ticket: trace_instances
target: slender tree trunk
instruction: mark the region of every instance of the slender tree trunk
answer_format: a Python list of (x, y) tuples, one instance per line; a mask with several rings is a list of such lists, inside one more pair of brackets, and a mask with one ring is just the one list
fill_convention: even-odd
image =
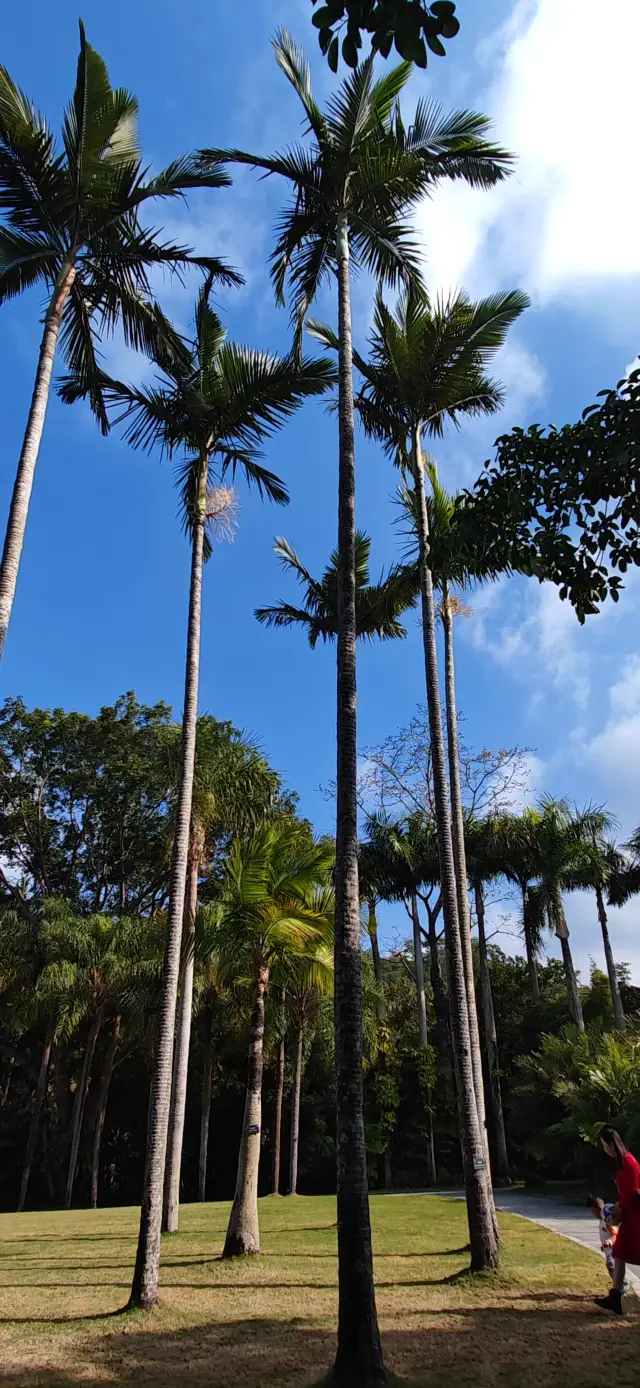
[(290, 1156), (290, 1171), (289, 1192), (294, 1196), (297, 1192), (299, 1141), (300, 1107), (303, 1065), (304, 1024), (301, 1022), (298, 1028), (294, 1072), (294, 1077), (292, 1097), (292, 1110)]
[(449, 980), (449, 1003), (471, 1251), (471, 1267), (474, 1272), (499, 1267), (499, 1256), (474, 1084), (462, 942), (458, 912), (457, 891), (441, 712), (436, 641), (435, 607), (432, 576), (429, 564), (429, 526), (425, 492), (420, 430), (416, 429), (413, 445), (413, 459), (421, 569), (422, 615), (425, 668), (441, 883)]
[(376, 907), (375, 899), (371, 896), (368, 900), (368, 916), (367, 929), (371, 945), (374, 976), (378, 990), (375, 1000), (376, 1020), (381, 1021), (384, 1015), (384, 1000), (383, 995), (384, 991), (381, 956), (379, 946)]
[(163, 1227), (166, 1232), (177, 1232), (179, 1223), (180, 1183), (187, 1090), (193, 999), (195, 928), (199, 875), (200, 845), (194, 838), (191, 843), (183, 931), (182, 985), (180, 992), (173, 1062), (172, 1097), (168, 1138), (164, 1190)]
[(452, 1063), (448, 997), (442, 973), (438, 943), (435, 913), (427, 906), (428, 918), (428, 933), (430, 957), (430, 976), (437, 1022), (436, 1033), (438, 1056), (438, 1069), (446, 1088), (450, 1090), (452, 1083)]
[(51, 298), (45, 319), (34, 386), (27, 424), (14, 485), (0, 568), (0, 660), (2, 656), (12, 609), (24, 539), (33, 481), (46, 414), (55, 355), (64, 307), (75, 278), (76, 268), (67, 266), (63, 270)]
[(574, 1021), (580, 1031), (584, 1031), (584, 1023), (581, 1000), (570, 946), (568, 929), (565, 924), (564, 928), (560, 927), (561, 933), (556, 929), (556, 933), (560, 939), (565, 976), (566, 980), (570, 1011)]
[(337, 805), (335, 887), (335, 979), (338, 1257), (339, 1281), (338, 1346), (333, 1372), (334, 1388), (365, 1388), (386, 1381), (376, 1310), (365, 1143), (362, 1060), (362, 990), (357, 845), (356, 587), (355, 574), (355, 471), (353, 381), (348, 231), (345, 214), (340, 214), (337, 227), (339, 323), (339, 441), (337, 707)]
[(102, 1022), (102, 1010), (100, 1009), (93, 1018), (90, 1025), (81, 1074), (74, 1098), (70, 1155), (65, 1196), (65, 1208), (70, 1210), (76, 1173), (83, 1117), (89, 1087), (91, 1068), (96, 1045)]
[(197, 511), (193, 528), (191, 574), (180, 779), (177, 810), (177, 821), (173, 847), (167, 932), (164, 957), (161, 1007), (151, 1086), (146, 1158), (138, 1246), (130, 1301), (131, 1305), (149, 1309), (157, 1303), (163, 1193), (171, 1088), (173, 1049), (191, 820), (198, 705), (203, 549), (205, 523), (207, 464), (203, 459), (200, 473)]
[(283, 987), (281, 991), (281, 1032), (278, 1050), (278, 1056), (274, 1129), (273, 1176), (273, 1195), (279, 1195), (280, 1182), (282, 1116), (285, 1074), (285, 1023), (284, 1012), (286, 1000), (286, 991)]
[(456, 879), (459, 925), (461, 936), (469, 1022), (469, 1029), (474, 1086), (488, 1179), (488, 1192), (492, 1207), (494, 1226), (498, 1234), (493, 1195), (490, 1154), (486, 1118), (486, 1108), (480, 1039), (476, 1001), (467, 869), (461, 784), (452, 614), (448, 581), (445, 576), (442, 583), (442, 614), (445, 655), (445, 697), (449, 772), (452, 818), (452, 842)]
[(121, 1017), (117, 1016), (114, 1021), (112, 1032), (105, 1058), (99, 1093), (97, 1114), (95, 1123), (91, 1175), (91, 1208), (97, 1208), (98, 1202), (99, 1170), (101, 1145), (105, 1122), (110, 1084), (112, 1076), (115, 1058), (120, 1039), (121, 1023)]
[(540, 992), (535, 949), (531, 927), (530, 910), (528, 887), (522, 887), (523, 898), (523, 926), (530, 988), (532, 999), (537, 1003), (540, 999)]
[(612, 1000), (615, 1026), (619, 1029), (624, 1029), (626, 1022), (615, 963), (609, 934), (607, 916), (601, 887), (595, 887), (598, 915), (601, 928)]
[(214, 1017), (213, 1010), (210, 1006), (207, 1010), (204, 1050), (199, 1155), (199, 1201), (204, 1202), (206, 1198), (206, 1190), (211, 1103), (211, 1097), (213, 1066), (213, 1033)]
[(426, 1004), (424, 977), (424, 966), (420, 925), (417, 900), (415, 892), (411, 896), (411, 903), (416, 990), (418, 1019), (420, 1042), (421, 1047), (426, 1048), (428, 1042)]
[(268, 982), (268, 967), (262, 960), (256, 967), (254, 982), (254, 999), (250, 1030), (247, 1087), (235, 1194), (222, 1257), (227, 1258), (260, 1252), (260, 1241), (257, 1200), (261, 1136), (261, 1116), (265, 994)]
[(482, 882), (476, 882), (474, 887), (479, 941), (479, 972), (484, 1024), (487, 1066), (490, 1082), (491, 1100), (493, 1123), (496, 1175), (504, 1183), (510, 1182), (510, 1171), (505, 1129), (501, 1090), (497, 1038), (491, 980), (488, 959), (485, 928), (484, 901)]
[(43, 1049), (41, 1055), (40, 1065), (24, 1161), (18, 1205), (19, 1212), (24, 1210), (31, 1171), (37, 1145), (41, 1113), (46, 1091), (49, 1064), (55, 1029), (55, 1021), (52, 1017), (47, 1022)]

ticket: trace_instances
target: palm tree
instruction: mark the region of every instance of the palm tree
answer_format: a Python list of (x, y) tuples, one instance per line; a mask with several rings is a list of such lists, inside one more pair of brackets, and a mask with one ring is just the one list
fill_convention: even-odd
[[(454, 830), (448, 788), (440, 701), (436, 638), (436, 613), (425, 480), (424, 435), (441, 435), (446, 420), (495, 411), (503, 401), (500, 389), (485, 373), (488, 362), (505, 340), (507, 331), (529, 302), (518, 292), (498, 294), (473, 305), (462, 292), (448, 301), (432, 305), (423, 287), (415, 282), (402, 294), (394, 314), (378, 293), (368, 361), (354, 352), (354, 361), (364, 381), (357, 402), (363, 425), (412, 479), (419, 546), (423, 636), (441, 886), (449, 964), (449, 997), (472, 1252), (473, 1269), (497, 1266), (498, 1250), (476, 1088), (479, 1057), (473, 990), (467, 990), (465, 963), (468, 909), (461, 923), (457, 888), (466, 893), (463, 846)], [(337, 337), (323, 325), (314, 325), (315, 335), (327, 345), (337, 347)]]
[(91, 406), (103, 432), (109, 431), (96, 344), (120, 322), (127, 344), (162, 357), (182, 354), (180, 341), (150, 296), (149, 272), (161, 265), (176, 273), (189, 264), (201, 265), (223, 283), (242, 283), (241, 278), (217, 259), (193, 257), (186, 248), (164, 241), (140, 221), (141, 210), (150, 199), (183, 196), (188, 188), (227, 186), (231, 179), (214, 161), (205, 170), (194, 156), (183, 156), (149, 179), (138, 143), (138, 101), (123, 89), (113, 89), (103, 60), (88, 43), (80, 21), (80, 49), (75, 90), (62, 124), (62, 152), (42, 115), (4, 69), (0, 67), (0, 204), (5, 218), (0, 230), (0, 304), (38, 284), (49, 295), (29, 416), (17, 470), (0, 569), (0, 659), (12, 610), (34, 475), (44, 424), (58, 340), (71, 375), (61, 393), (69, 402), (77, 397), (73, 378), (82, 374)]
[(537, 959), (541, 944), (541, 932), (540, 923), (533, 909), (533, 883), (537, 874), (538, 860), (536, 837), (538, 817), (534, 807), (526, 807), (520, 815), (504, 814), (500, 816), (499, 832), (500, 836), (500, 859), (504, 876), (519, 887), (522, 899), (522, 926), (527, 962), (530, 991), (534, 1004), (540, 1001), (540, 991), (537, 967)]
[(252, 743), (236, 734), (228, 725), (205, 716), (198, 718), (193, 791), (179, 999), (173, 1069), (172, 1089), (164, 1191), (163, 1228), (168, 1232), (178, 1231), (180, 1180), (191, 1032), (195, 951), (195, 931), (199, 878), (206, 851), (212, 857), (221, 843), (236, 835), (249, 832), (270, 811), (280, 783)]
[(213, 481), (239, 469), (261, 494), (281, 504), (289, 498), (285, 486), (260, 463), (259, 444), (291, 416), (307, 396), (321, 394), (334, 380), (329, 362), (277, 356), (227, 342), (225, 328), (209, 303), (213, 280), (210, 275), (199, 294), (195, 314), (195, 333), (184, 360), (164, 365), (164, 377), (156, 386), (135, 390), (117, 381), (103, 381), (108, 401), (123, 407), (128, 421), (124, 435), (132, 446), (150, 451), (157, 445), (168, 455), (182, 454), (179, 476), (183, 521), (191, 542), (191, 569), (181, 759), (170, 883), (170, 897), (161, 1012), (153, 1078), (139, 1244), (131, 1296), (132, 1304), (149, 1308), (156, 1304), (157, 1294), (164, 1177), (170, 1101), (174, 1031), (191, 826), (197, 724), (203, 563), (211, 552), (210, 528), (228, 529), (232, 495), (226, 487), (212, 486)]
[(289, 1176), (289, 1195), (297, 1194), (300, 1110), (304, 1060), (304, 1050), (309, 1031), (326, 1001), (333, 993), (333, 963), (331, 949), (333, 942), (333, 908), (332, 891), (316, 893), (312, 902), (314, 911), (327, 922), (324, 937), (313, 952), (301, 957), (290, 954), (283, 962), (282, 977), (286, 979), (287, 1009), (292, 1020), (295, 1038), (295, 1052), (292, 1093)]
[(260, 1252), (257, 1200), (261, 1129), (261, 1111), (265, 998), (272, 964), (284, 954), (316, 954), (327, 930), (327, 915), (308, 903), (315, 887), (325, 881), (333, 862), (333, 849), (326, 841), (314, 842), (306, 824), (286, 821), (261, 827), (247, 843), (235, 839), (228, 856), (218, 898), (214, 908), (227, 962), (237, 960), (237, 968), (247, 968), (251, 980), (252, 1006), (249, 1039), (247, 1088), (235, 1194), (224, 1246), (224, 1258)]
[(590, 812), (599, 817), (599, 825), (594, 821), (592, 841), (585, 843), (579, 867), (575, 877), (575, 885), (584, 887), (595, 892), (598, 917), (601, 930), (610, 988), (615, 1026), (619, 1029), (624, 1029), (625, 1017), (618, 976), (609, 933), (607, 914), (604, 897), (619, 882), (625, 870), (626, 863), (623, 854), (607, 838), (614, 825), (613, 819), (604, 810)]
[(361, 953), (357, 864), (357, 795), (355, 473), (350, 266), (371, 271), (386, 285), (417, 278), (418, 254), (407, 220), (407, 212), (442, 178), (462, 178), (477, 186), (490, 186), (507, 175), (510, 157), (486, 139), (488, 123), (484, 117), (464, 111), (443, 119), (439, 108), (420, 102), (411, 129), (404, 129), (397, 104), (412, 68), (405, 62), (374, 82), (371, 58), (344, 80), (323, 113), (314, 99), (306, 56), (283, 29), (274, 42), (276, 59), (301, 100), (310, 146), (297, 145), (271, 158), (233, 150), (225, 157), (283, 178), (294, 193), (279, 221), (272, 273), (277, 298), (282, 302), (287, 281), (291, 287), (296, 338), (300, 336), (306, 314), (322, 283), (334, 274), (338, 285), (339, 425), (338, 542), (336, 925), (335, 963), (337, 1099), (339, 1302), (338, 1345), (333, 1381), (356, 1388), (385, 1378), (375, 1306), (363, 1112)]
[[(406, 637), (406, 629), (399, 623), (404, 610), (416, 607), (416, 572), (407, 566), (394, 565), (386, 576), (382, 574), (377, 584), (370, 584), (370, 537), (357, 530), (355, 540), (356, 586), (356, 634), (357, 638), (386, 640)], [(314, 649), (320, 637), (325, 642), (335, 639), (338, 629), (338, 579), (339, 563), (337, 550), (333, 552), (321, 579), (315, 580), (303, 565), (296, 552), (284, 538), (277, 538), (274, 551), (281, 560), (284, 569), (293, 573), (305, 589), (304, 606), (299, 608), (283, 601), (274, 606), (255, 609), (255, 617), (263, 624), (270, 627), (302, 626), (307, 632), (309, 645)]]

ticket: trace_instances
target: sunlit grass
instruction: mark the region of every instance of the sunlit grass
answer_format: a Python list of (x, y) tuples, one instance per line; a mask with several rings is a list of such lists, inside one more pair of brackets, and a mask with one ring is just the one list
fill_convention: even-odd
[[(261, 1201), (262, 1256), (223, 1263), (220, 1258), (229, 1205), (188, 1206), (182, 1210), (180, 1233), (163, 1240), (161, 1304), (154, 1314), (118, 1314), (126, 1304), (135, 1253), (138, 1210), (0, 1216), (0, 1381), (29, 1388), (67, 1388), (85, 1382), (153, 1388), (181, 1385), (203, 1388), (258, 1388), (268, 1384), (291, 1388), (317, 1381), (331, 1364), (337, 1309), (335, 1200), (301, 1197)], [(624, 1321), (606, 1320), (596, 1312), (591, 1298), (608, 1286), (604, 1266), (595, 1255), (513, 1216), (502, 1215), (503, 1269), (497, 1276), (469, 1278), (465, 1208), (460, 1202), (414, 1196), (373, 1196), (372, 1207), (379, 1312), (388, 1363), (394, 1372), (429, 1388), (558, 1388), (565, 1385), (595, 1388), (614, 1378), (617, 1388), (638, 1388), (640, 1356), (640, 1306), (633, 1300)]]

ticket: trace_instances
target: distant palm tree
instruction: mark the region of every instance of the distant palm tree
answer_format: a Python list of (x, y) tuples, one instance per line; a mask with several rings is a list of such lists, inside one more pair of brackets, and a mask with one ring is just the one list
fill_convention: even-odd
[(49, 296), (30, 411), (15, 481), (0, 570), (0, 655), (1, 659), (12, 609), (34, 475), (45, 418), (58, 339), (72, 377), (63, 385), (62, 396), (70, 401), (76, 398), (74, 378), (81, 373), (93, 411), (104, 433), (109, 428), (101, 381), (98, 342), (120, 322), (127, 344), (165, 359), (181, 354), (180, 340), (150, 296), (149, 271), (161, 265), (176, 273), (191, 263), (201, 266), (223, 283), (242, 283), (242, 278), (214, 257), (194, 257), (186, 248), (165, 241), (139, 221), (142, 208), (150, 199), (183, 196), (187, 188), (228, 186), (230, 177), (213, 162), (205, 170), (194, 156), (182, 156), (153, 178), (148, 178), (138, 139), (138, 102), (126, 90), (112, 88), (104, 62), (86, 41), (84, 27), (80, 21), (80, 50), (75, 91), (63, 119), (61, 153), (45, 120), (4, 69), (0, 67), (0, 209), (5, 219), (0, 228), (0, 304), (36, 285), (45, 287)]
[(610, 891), (615, 899), (616, 886), (620, 881), (627, 865), (624, 855), (607, 837), (614, 826), (614, 819), (604, 811), (600, 810), (595, 812), (599, 817), (599, 821), (594, 822), (592, 840), (585, 843), (579, 866), (574, 878), (576, 886), (581, 886), (595, 893), (598, 918), (602, 934), (615, 1026), (621, 1030), (625, 1025), (625, 1016), (617, 970), (610, 938), (604, 892)]
[(125, 438), (134, 447), (150, 451), (157, 446), (170, 457), (181, 454), (178, 474), (183, 521), (191, 542), (191, 569), (181, 762), (172, 864), (162, 1003), (153, 1079), (139, 1245), (131, 1297), (132, 1304), (151, 1307), (157, 1300), (163, 1190), (170, 1101), (174, 1031), (191, 826), (197, 727), (203, 563), (211, 552), (211, 532), (224, 533), (232, 528), (234, 498), (228, 486), (214, 485), (239, 469), (262, 495), (283, 505), (289, 496), (281, 481), (261, 464), (258, 445), (294, 413), (306, 397), (323, 393), (334, 381), (334, 370), (328, 361), (282, 357), (226, 342), (226, 330), (209, 302), (214, 280), (210, 275), (200, 293), (195, 310), (195, 332), (184, 359), (163, 366), (164, 378), (154, 387), (136, 389), (104, 378), (105, 395), (112, 405), (121, 407), (127, 420)]
[(257, 1198), (261, 1135), (261, 1112), (265, 997), (273, 964), (287, 955), (315, 957), (326, 937), (327, 915), (325, 903), (308, 905), (317, 885), (325, 884), (333, 862), (333, 846), (325, 841), (315, 842), (306, 824), (287, 821), (263, 826), (246, 843), (236, 839), (229, 852), (217, 900), (211, 909), (217, 922), (221, 948), (229, 968), (234, 963), (236, 972), (246, 971), (251, 981), (252, 996), (246, 1100), (239, 1154), (236, 1189), (223, 1252), (224, 1258), (260, 1252)]
[[(487, 375), (487, 365), (529, 301), (520, 292), (504, 292), (474, 304), (463, 294), (432, 304), (423, 286), (414, 280), (401, 296), (393, 313), (380, 292), (377, 297), (368, 360), (354, 352), (353, 360), (364, 381), (357, 397), (358, 411), (367, 432), (378, 440), (412, 483), (419, 550), (422, 603), (422, 623), (443, 908), (449, 963), (449, 996), (473, 1266), (477, 1270), (498, 1265), (498, 1248), (489, 1177), (486, 1167), (486, 1139), (482, 1127), (481, 1067), (474, 993), (468, 986), (464, 959), (467, 937), (466, 877), (464, 873), (464, 845), (451, 814), (440, 700), (436, 637), (436, 612), (425, 477), (424, 436), (441, 435), (446, 421), (495, 412), (503, 400), (500, 386)], [(312, 332), (324, 345), (338, 349), (339, 339), (331, 329), (315, 322)]]
[(357, 870), (356, 585), (355, 469), (350, 276), (352, 263), (387, 284), (416, 279), (420, 255), (406, 215), (430, 189), (445, 178), (463, 179), (475, 186), (492, 186), (510, 171), (510, 156), (487, 140), (488, 123), (485, 117), (464, 111), (445, 118), (438, 107), (419, 101), (412, 127), (404, 129), (397, 101), (411, 74), (411, 64), (405, 62), (375, 81), (370, 58), (345, 79), (322, 111), (313, 97), (309, 65), (300, 47), (281, 29), (274, 44), (276, 58), (301, 101), (309, 145), (296, 144), (271, 158), (238, 151), (212, 151), (215, 159), (227, 158), (284, 178), (294, 197), (279, 219), (271, 271), (278, 300), (283, 301), (287, 282), (291, 288), (296, 335), (299, 339), (306, 315), (322, 284), (335, 275), (338, 290), (339, 420), (338, 538), (336, 926), (335, 990), (337, 1097), (339, 1304), (337, 1357), (333, 1372), (336, 1385), (376, 1382), (385, 1375), (375, 1305), (367, 1181), (362, 1080), (362, 1011), (359, 897)]
[(495, 1155), (495, 1174), (501, 1182), (510, 1182), (510, 1168), (506, 1137), (500, 1075), (498, 1044), (485, 923), (485, 885), (503, 874), (501, 828), (500, 816), (490, 816), (479, 819), (467, 813), (464, 826), (467, 869), (474, 896), (478, 933), (478, 967), (484, 1026), (485, 1054), (490, 1089)]
[(309, 1032), (333, 992), (333, 892), (326, 887), (308, 898), (315, 911), (327, 923), (318, 933), (325, 938), (304, 957), (288, 952), (276, 974), (286, 986), (286, 1006), (293, 1025), (295, 1044), (291, 1110), (289, 1181), (289, 1194), (297, 1194), (299, 1151), (300, 1113), (305, 1044)]
[(503, 874), (507, 879), (519, 887), (522, 900), (522, 930), (524, 939), (531, 996), (535, 1004), (541, 999), (537, 967), (537, 961), (541, 946), (542, 932), (538, 915), (534, 911), (534, 883), (538, 868), (538, 855), (536, 841), (538, 816), (535, 808), (528, 806), (519, 814), (501, 814), (499, 823), (500, 845), (499, 851)]
[[(386, 576), (382, 573), (378, 584), (370, 584), (370, 537), (357, 530), (355, 540), (356, 586), (356, 638), (387, 640), (406, 637), (406, 630), (399, 621), (403, 612), (416, 607), (417, 571), (407, 566), (394, 565)], [(298, 608), (283, 601), (274, 606), (255, 609), (255, 617), (267, 627), (283, 627), (299, 625), (306, 629), (309, 643), (313, 650), (320, 638), (326, 642), (336, 639), (338, 628), (338, 552), (334, 551), (321, 578), (316, 581), (303, 565), (296, 552), (284, 538), (277, 538), (274, 551), (281, 560), (284, 569), (293, 573), (305, 589), (304, 607)]]

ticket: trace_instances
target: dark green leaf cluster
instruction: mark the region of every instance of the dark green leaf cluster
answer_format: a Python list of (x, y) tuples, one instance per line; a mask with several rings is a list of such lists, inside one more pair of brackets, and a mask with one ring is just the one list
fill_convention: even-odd
[[(455, 13), (457, 5), (451, 0), (435, 0), (430, 4), (417, 0), (326, 0), (313, 13), (312, 23), (317, 28), (320, 48), (333, 72), (337, 71), (341, 49), (343, 60), (348, 67), (356, 68), (363, 33), (370, 33), (372, 50), (387, 58), (394, 44), (400, 57), (424, 69), (427, 65), (429, 51), (438, 56), (446, 56), (443, 40), (450, 40), (458, 34), (460, 25)], [(315, 7), (319, 0), (311, 0)]]

